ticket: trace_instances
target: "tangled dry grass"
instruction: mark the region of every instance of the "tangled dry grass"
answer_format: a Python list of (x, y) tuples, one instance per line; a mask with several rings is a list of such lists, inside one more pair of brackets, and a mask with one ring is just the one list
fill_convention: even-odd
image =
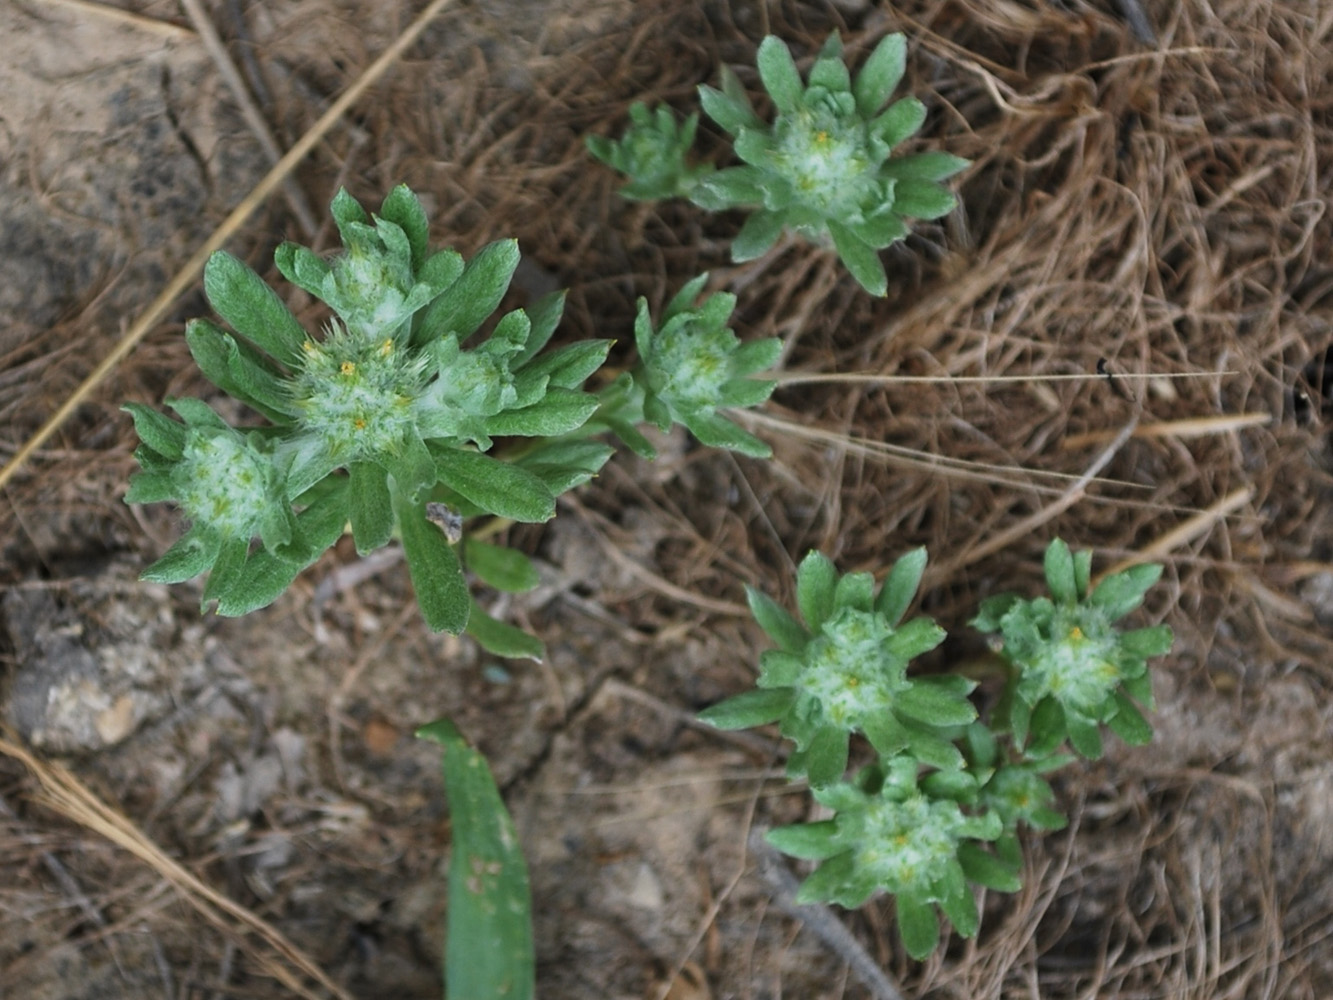
[[(1156, 44), (1135, 40), (1117, 4), (1079, 0), (905, 0), (901, 4), (494, 0), (443, 12), (296, 166), (288, 195), (263, 201), (229, 245), (262, 267), (280, 233), (328, 243), (329, 226), (302, 235), (301, 203), (324, 203), (340, 183), (369, 200), (398, 180), (428, 194), (437, 236), (467, 254), (498, 237), (516, 235), (527, 257), (517, 296), (568, 286), (567, 336), (627, 336), (637, 295), (656, 306), (699, 270), (739, 295), (738, 333), (785, 339), (784, 383), (752, 427), (776, 447), (771, 466), (681, 449), (657, 472), (617, 462), (561, 516), (581, 523), (575, 546), (600, 547), (567, 599), (616, 640), (588, 650), (568, 614), (532, 608), (551, 644), (579, 647), (583, 677), (531, 682), (553, 719), (544, 750), (506, 760), (503, 739), (486, 745), (515, 798), (543, 810), (540, 771), (566, 739), (597, 747), (608, 680), (657, 708), (645, 731), (749, 681), (754, 640), (733, 614), (746, 581), (783, 593), (800, 553), (818, 546), (846, 569), (880, 569), (910, 545), (931, 550), (924, 611), (959, 629), (986, 593), (1037, 587), (1042, 547), (1053, 533), (1098, 552), (1099, 566), (1151, 556), (1168, 566), (1147, 613), (1175, 627), (1178, 648), (1159, 678), (1159, 737), (1151, 751), (1121, 751), (1064, 782), (1072, 830), (1034, 846), (1028, 887), (1017, 898), (989, 899), (982, 934), (916, 967), (894, 954), (891, 906), (873, 904), (847, 923), (912, 997), (1327, 997), (1333, 990), (1333, 892), (1321, 877), (1333, 857), (1333, 598), (1333, 462), (1327, 421), (1333, 417), (1333, 222), (1333, 10), (1313, 0), (1198, 0), (1146, 5)], [(890, 295), (872, 301), (827, 256), (789, 243), (753, 265), (730, 266), (723, 251), (738, 222), (678, 204), (636, 205), (615, 198), (615, 178), (589, 164), (582, 137), (619, 131), (631, 99), (692, 108), (694, 87), (725, 61), (746, 76), (758, 38), (776, 32), (807, 56), (837, 26), (854, 58), (892, 29), (909, 35), (908, 88), (932, 110), (921, 141), (969, 157), (959, 211), (889, 251)], [(289, 895), (266, 896), (226, 877), (235, 861), (202, 803), (187, 837), (143, 788), (116, 787), (135, 746), (58, 771), (60, 788), (90, 784), (135, 821), (121, 839), (52, 792), (52, 765), (8, 740), (0, 746), (0, 913), (1, 961), (38, 996), (82, 997), (90, 950), (116, 955), (123, 996), (149, 981), (172, 996), (331, 996), (430, 996), (429, 949), (376, 976), (335, 959)], [(203, 391), (178, 332), (181, 319), (205, 308), (196, 292), (178, 299), (5, 487), (5, 583), (77, 577), (108, 552), (148, 552), (171, 534), (167, 519), (138, 521), (117, 503), (135, 441), (118, 401)], [(867, 996), (827, 954), (813, 986), (789, 971), (794, 925), (745, 901), (743, 852), (710, 827), (683, 849), (713, 852), (695, 869), (710, 905), (667, 911), (636, 937), (539, 928), (548, 996), (782, 996)], [(408, 27), (416, 4), (285, 2), (195, 8), (217, 26), (284, 150)], [(0, 376), (3, 452), (14, 455), (167, 282), (129, 266), (148, 240), (143, 228), (118, 232), (119, 253), (49, 317), (13, 312)], [(429, 875), (438, 829), (401, 830), (412, 809), (398, 788), (358, 789), (377, 837), (398, 839), (387, 896)], [(60, 136), (37, 114), (9, 128), (8, 198), (71, 214), (39, 151)], [(37, 39), (70, 38), (110, 11), (65, 0), (14, 22)], [(142, 2), (127, 32), (160, 32), (178, 52), (201, 38), (171, 3)], [(260, 178), (263, 157), (234, 156), (243, 179), (218, 180), (203, 202), (211, 226)], [(313, 791), (357, 799), (337, 769), (342, 726), (317, 747)], [(678, 722), (659, 746), (730, 766), (735, 753)], [(653, 756), (641, 747), (614, 765), (595, 755), (569, 766), (610, 785)], [(551, 873), (552, 923), (598, 906), (571, 891)], [(197, 228), (159, 241), (170, 274), (203, 242)], [(224, 115), (209, 170), (250, 133)], [(313, 853), (286, 876), (304, 884), (340, 878)], [(360, 698), (370, 716), (393, 716), (393, 700), (372, 689)], [(382, 648), (352, 625), (344, 642), (352, 657)], [(359, 669), (321, 695), (332, 703), (361, 683)], [(537, 531), (510, 539), (544, 555), (556, 551)], [(185, 756), (182, 768), (208, 774), (219, 758)], [(47, 982), (38, 972), (64, 964), (84, 972)], [(963, 639), (943, 654), (959, 660), (977, 652)], [(763, 783), (740, 786), (742, 801), (758, 802)], [(124, 971), (138, 960), (154, 971), (144, 981)]]

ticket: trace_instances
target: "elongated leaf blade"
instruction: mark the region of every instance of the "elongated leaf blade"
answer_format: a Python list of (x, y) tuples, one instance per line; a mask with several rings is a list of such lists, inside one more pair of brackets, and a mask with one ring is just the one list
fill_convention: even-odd
[(440, 720), (418, 729), (417, 736), (437, 743), (444, 749), (442, 767), (453, 836), (450, 864), (444, 980), (446, 1000), (531, 1000), (535, 991), (535, 954), (533, 945), (531, 892), (527, 868), (513, 823), (483, 756), (468, 744), (452, 721)]

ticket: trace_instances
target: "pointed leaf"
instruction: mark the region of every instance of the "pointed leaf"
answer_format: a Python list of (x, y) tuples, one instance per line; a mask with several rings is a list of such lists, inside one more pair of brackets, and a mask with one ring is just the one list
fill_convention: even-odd
[(491, 514), (527, 523), (539, 523), (550, 519), (555, 514), (555, 499), (543, 482), (529, 471), (480, 453), (442, 447), (434, 452), (440, 480), (451, 489)]
[(540, 639), (519, 628), (496, 619), (484, 612), (474, 601), (470, 610), (465, 631), (477, 641), (480, 646), (492, 655), (515, 659), (528, 659), (541, 663), (546, 652)]
[(761, 256), (775, 244), (782, 233), (784, 221), (782, 214), (762, 209), (751, 214), (746, 220), (732, 244), (731, 251), (733, 261), (739, 263), (755, 259)]
[(204, 271), (204, 288), (210, 303), (218, 314), (238, 333), (273, 358), (290, 367), (298, 367), (301, 356), (301, 345), (308, 339), (305, 331), (272, 289), (245, 263), (224, 251), (217, 251), (209, 258)]
[(797, 584), (797, 602), (804, 622), (811, 631), (817, 632), (832, 614), (835, 608), (834, 597), (837, 580), (837, 571), (832, 561), (817, 551), (812, 550), (802, 561), (798, 569)]
[(1075, 604), (1078, 598), (1073, 557), (1068, 545), (1057, 537), (1047, 547), (1044, 557), (1044, 574), (1052, 597), (1056, 603), (1068, 606)]
[(837, 828), (834, 819), (810, 823), (803, 823), (770, 829), (763, 838), (779, 851), (790, 856), (805, 859), (820, 860), (831, 857), (846, 849), (836, 839)]
[(463, 574), (454, 550), (438, 527), (425, 518), (424, 503), (413, 503), (397, 489), (391, 489), (391, 495), (414, 590), (425, 621), (434, 631), (447, 631), (456, 635), (464, 630), (472, 601)]
[(926, 119), (926, 108), (916, 97), (907, 97), (893, 103), (869, 125), (871, 133), (891, 148), (899, 144), (917, 132)]
[(138, 435), (143, 445), (165, 458), (172, 461), (179, 460), (183, 455), (183, 450), (186, 434), (186, 428), (178, 422), (154, 409), (143, 404), (130, 402), (122, 405), (121, 410), (131, 415)]
[(940, 151), (930, 151), (890, 159), (880, 169), (880, 176), (902, 180), (907, 179), (938, 182), (946, 179), (964, 170), (972, 162), (957, 156)]
[(933, 182), (904, 179), (895, 183), (893, 211), (900, 215), (925, 220), (930, 220), (942, 217), (952, 211), (957, 204), (957, 199), (952, 193)]
[(427, 255), (429, 236), (429, 226), (428, 219), (419, 199), (406, 184), (398, 184), (382, 202), (380, 213), (382, 218), (397, 225), (407, 237), (411, 250), (411, 265), (414, 276), (418, 275)]
[[(701, 105), (705, 113), (724, 130), (733, 136), (743, 128), (762, 128), (763, 124), (758, 118), (747, 100), (742, 95), (740, 99), (734, 94), (725, 93), (726, 83), (724, 78), (724, 90), (718, 90), (706, 85), (699, 85), (698, 90)], [(730, 71), (724, 69), (724, 75)]]
[(829, 219), (828, 226), (839, 257), (852, 275), (863, 288), (874, 296), (884, 297), (887, 292), (887, 278), (882, 264), (876, 251), (858, 237), (845, 225)]
[(1148, 589), (1160, 578), (1163, 568), (1160, 564), (1142, 564), (1106, 578), (1100, 582), (1089, 598), (1089, 605), (1104, 609), (1111, 620), (1118, 619), (1138, 607)]
[(500, 591), (511, 593), (522, 593), (535, 588), (539, 582), (539, 576), (531, 560), (523, 553), (515, 549), (485, 542), (468, 537), (463, 540), (467, 568), (486, 584)]
[(460, 342), (476, 330), (498, 306), (508, 288), (520, 258), (517, 240), (509, 239), (495, 242), (483, 248), (466, 264), (462, 273), (423, 313), (419, 327), (414, 333), (414, 341), (418, 343), (428, 342), (448, 333), (456, 334)]
[(906, 553), (897, 560), (885, 580), (876, 601), (876, 608), (885, 618), (890, 626), (897, 626), (914, 598), (927, 563), (927, 551), (923, 546)]
[(752, 728), (769, 724), (781, 718), (789, 709), (795, 697), (793, 690), (784, 689), (751, 690), (728, 698), (699, 713), (698, 719), (721, 729), (730, 730)]
[(938, 922), (933, 906), (908, 893), (903, 893), (896, 896), (897, 912), (900, 935), (910, 956), (919, 961), (928, 957), (938, 944), (939, 934)]
[(348, 464), (349, 482), (350, 518), (353, 535), (358, 553), (364, 556), (388, 543), (394, 529), (394, 517), (385, 470), (379, 466), (365, 462), (353, 462)]
[(882, 107), (902, 79), (906, 64), (906, 41), (904, 35), (899, 33), (885, 36), (876, 47), (856, 77), (853, 87), (857, 108), (861, 115), (868, 119)]
[(789, 49), (783, 41), (775, 36), (770, 35), (764, 38), (757, 51), (757, 65), (762, 83), (773, 100), (774, 106), (781, 115), (797, 112), (804, 89), (801, 78)]
[(753, 617), (764, 631), (780, 648), (789, 653), (798, 654), (802, 653), (810, 637), (808, 632), (783, 608), (756, 588), (747, 586), (746, 590), (748, 603)]
[(452, 1000), (532, 1000), (535, 992), (535, 951), (533, 942), (531, 889), (518, 835), (483, 756), (469, 744), (450, 720), (440, 720), (418, 730), (416, 736), (436, 742), (443, 748), (443, 777), (449, 806), (452, 841), (449, 864), (446, 954), (445, 958), (445, 995)]

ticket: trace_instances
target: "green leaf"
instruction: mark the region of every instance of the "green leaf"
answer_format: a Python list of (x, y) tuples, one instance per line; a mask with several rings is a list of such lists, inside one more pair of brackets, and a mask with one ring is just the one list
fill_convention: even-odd
[(849, 92), (851, 88), (850, 74), (840, 54), (833, 56), (827, 46), (812, 67), (809, 76), (809, 88), (822, 88), (832, 93)]
[(783, 608), (756, 588), (746, 586), (747, 600), (753, 617), (763, 630), (780, 648), (789, 653), (798, 654), (802, 653), (810, 638), (809, 633)]
[(443, 748), (443, 777), (449, 806), (452, 843), (449, 860), (447, 930), (444, 973), (446, 997), (450, 1000), (532, 1000), (535, 992), (535, 955), (532, 926), (532, 904), (529, 878), (517, 832), (483, 756), (467, 743), (454, 723), (441, 719), (418, 730), (416, 736), (436, 742)]
[(331, 203), (330, 210), (345, 245), (350, 246), (356, 240), (348, 234), (354, 225), (367, 225), (369, 218), (358, 201), (346, 191), (345, 187), (340, 187)]
[(419, 199), (406, 184), (398, 184), (382, 202), (380, 213), (382, 218), (397, 225), (407, 237), (411, 248), (411, 259), (413, 274), (418, 275), (427, 255), (429, 238), (429, 226), (428, 219)]
[(816, 822), (795, 824), (771, 829), (763, 837), (768, 843), (783, 853), (796, 858), (819, 860), (832, 857), (846, 848), (836, 840), (837, 826), (835, 819)]
[(904, 179), (895, 183), (893, 210), (900, 215), (919, 219), (928, 220), (939, 218), (949, 213), (957, 204), (956, 196), (933, 182)]
[(834, 600), (838, 609), (851, 607), (861, 611), (871, 611), (873, 607), (874, 583), (873, 577), (869, 572), (846, 573), (837, 580)]
[(733, 261), (739, 263), (755, 259), (761, 256), (775, 244), (782, 233), (784, 221), (781, 213), (761, 209), (752, 213), (746, 220), (730, 247)]
[(495, 545), (472, 538), (465, 538), (463, 543), (468, 569), (473, 572), (486, 584), (498, 590), (510, 593), (522, 593), (535, 588), (539, 582), (539, 576), (533, 563), (524, 553), (506, 546)]
[(886, 758), (896, 755), (910, 744), (910, 735), (899, 720), (888, 710), (862, 720), (862, 731), (873, 747), (882, 757)]
[(394, 515), (385, 470), (377, 465), (365, 462), (353, 462), (348, 465), (349, 480), (350, 520), (358, 554), (364, 556), (388, 543), (394, 529)]
[(943, 871), (937, 883), (940, 894), (940, 906), (958, 933), (967, 938), (975, 936), (979, 925), (978, 913), (974, 897), (967, 887), (964, 875), (957, 861), (950, 858), (943, 866)]
[(971, 881), (990, 889), (1005, 892), (1015, 892), (1020, 890), (1022, 883), (1017, 870), (1001, 859), (972, 843), (964, 843), (959, 846), (958, 859), (967, 878)]
[(539, 523), (550, 519), (555, 514), (555, 497), (543, 482), (531, 472), (480, 453), (451, 448), (441, 448), (433, 451), (440, 479), (448, 487), (489, 513), (527, 523)]
[(278, 424), (291, 424), (290, 391), (285, 381), (267, 362), (263, 355), (237, 340), (208, 320), (194, 319), (187, 324), (185, 334), (190, 351), (201, 371), (216, 386)]
[(882, 264), (876, 251), (852, 232), (847, 226), (830, 219), (827, 224), (839, 257), (852, 275), (862, 287), (872, 295), (883, 297), (887, 292), (887, 278)]
[(897, 560), (883, 583), (875, 604), (876, 610), (884, 616), (890, 626), (897, 627), (915, 596), (927, 563), (927, 550), (922, 546), (906, 553)]
[(762, 652), (759, 658), (761, 673), (756, 683), (759, 688), (793, 687), (805, 670), (804, 660), (800, 657), (779, 649), (771, 649)]
[[(548, 377), (550, 386), (569, 389), (579, 388), (586, 379), (602, 365), (613, 342), (609, 340), (584, 340), (549, 352), (522, 367), (523, 376), (528, 377), (535, 375)], [(519, 370), (519, 366), (515, 363), (514, 370)]]
[(758, 438), (717, 414), (696, 413), (683, 416), (680, 421), (701, 443), (714, 447), (722, 448), (759, 459), (769, 458), (772, 454), (771, 447)]
[(1090, 588), (1092, 552), (1085, 550), (1074, 555), (1075, 580), (1078, 596), (1081, 601), (1086, 597)]
[(208, 570), (217, 558), (221, 548), (220, 539), (212, 532), (195, 528), (189, 531), (174, 543), (163, 555), (140, 574), (140, 580), (169, 584), (179, 583), (193, 578)]
[(1107, 721), (1108, 725), (1126, 744), (1136, 746), (1148, 744), (1153, 736), (1151, 726), (1138, 709), (1124, 694), (1117, 692), (1112, 696), (1117, 711)]
[(721, 170), (700, 181), (690, 194), (690, 199), (697, 205), (711, 211), (719, 211), (741, 206), (757, 206), (763, 204), (765, 195), (764, 176), (754, 166), (739, 166)]
[(1104, 751), (1098, 725), (1095, 721), (1067, 709), (1064, 714), (1070, 745), (1082, 756), (1090, 760), (1099, 759)]
[(391, 495), (418, 604), (428, 625), (435, 631), (447, 631), (455, 635), (464, 631), (471, 604), (471, 598), (455, 552), (441, 531), (425, 518), (424, 503), (411, 502), (399, 489), (391, 488)]
[(800, 884), (794, 900), (800, 905), (828, 900), (839, 900), (841, 887), (855, 875), (855, 862), (851, 852), (845, 852), (832, 857), (821, 865)]
[[(527, 343), (522, 351), (511, 361), (511, 366), (515, 371), (527, 364), (549, 341), (562, 317), (567, 292), (560, 290), (549, 293), (525, 308), (531, 327)], [(590, 341), (584, 343), (595, 344), (606, 343), (609, 350), (610, 341)]]
[(849, 752), (849, 741), (847, 732), (830, 725), (819, 728), (806, 748), (805, 771), (811, 785), (817, 787), (831, 784), (841, 779), (847, 767)]
[(757, 51), (757, 65), (762, 83), (773, 100), (776, 110), (781, 114), (791, 114), (798, 110), (804, 89), (800, 75), (787, 45), (776, 36), (770, 35), (764, 38)]
[(243, 590), (244, 572), (247, 560), (250, 540), (246, 538), (224, 538), (203, 591), (200, 604), (201, 610), (205, 609), (209, 603), (231, 593), (235, 590)]
[(906, 223), (894, 209), (879, 211), (859, 222), (848, 225), (852, 233), (873, 249), (878, 249), (886, 247), (910, 234), (910, 229)]
[(769, 399), (777, 385), (776, 381), (768, 380), (742, 379), (731, 379), (719, 388), (717, 396), (717, 407), (722, 408), (750, 408), (758, 405)]
[(961, 753), (953, 743), (929, 731), (919, 723), (903, 723), (905, 733), (909, 741), (907, 749), (910, 754), (922, 763), (941, 769), (958, 769), (963, 767), (965, 763)]
[(541, 443), (532, 451), (515, 460), (515, 464), (536, 475), (556, 497), (592, 479), (614, 452), (614, 447), (602, 441), (558, 439)]
[(907, 97), (895, 102), (870, 123), (869, 129), (871, 133), (891, 148), (899, 144), (917, 132), (925, 120), (927, 111), (923, 103), (914, 97)]
[(1144, 659), (1169, 653), (1173, 643), (1173, 632), (1169, 626), (1161, 625), (1152, 627), (1132, 630), (1122, 633), (1119, 638), (1119, 644), (1122, 649), (1134, 656)]
[(1071, 606), (1077, 602), (1078, 596), (1073, 557), (1068, 545), (1057, 537), (1048, 545), (1044, 555), (1044, 572), (1048, 587), (1056, 603)]
[(729, 94), (725, 92), (727, 82), (725, 78), (730, 71), (723, 67), (724, 90), (718, 90), (707, 85), (699, 85), (698, 90), (701, 105), (705, 113), (724, 130), (733, 136), (743, 128), (763, 128), (763, 123), (756, 115), (742, 91), (739, 98), (735, 93)]
[(581, 428), (596, 411), (599, 405), (596, 397), (586, 392), (560, 388), (550, 389), (541, 401), (526, 407), (504, 411), (485, 419), (486, 434), (498, 436), (555, 437)]
[(256, 273), (240, 260), (224, 251), (218, 251), (210, 256), (204, 271), (204, 288), (210, 303), (216, 311), (233, 329), (271, 357), (290, 367), (299, 367), (302, 344), (308, 339), (305, 331), (277, 295)]
[(517, 659), (529, 659), (539, 663), (544, 659), (545, 651), (542, 642), (536, 637), (519, 628), (496, 619), (484, 612), (474, 601), (470, 610), (465, 631), (471, 636), (488, 652), (496, 656)]
[(938, 922), (933, 905), (909, 893), (902, 893), (896, 896), (896, 904), (900, 935), (910, 956), (919, 961), (928, 957), (938, 944), (939, 934)]
[(468, 261), (461, 274), (422, 314), (419, 327), (414, 332), (414, 343), (426, 343), (451, 332), (456, 334), (460, 342), (475, 331), (498, 306), (508, 288), (520, 258), (517, 240), (509, 239), (490, 243)]
[(699, 713), (699, 719), (721, 729), (730, 730), (752, 728), (772, 723), (782, 717), (792, 705), (795, 695), (790, 688), (747, 691), (726, 699)]
[(265, 551), (255, 552), (246, 565), (245, 588), (234, 588), (230, 593), (219, 598), (217, 613), (222, 616), (236, 617), (269, 605), (284, 593), (300, 573), (341, 537), (348, 519), (347, 480), (343, 479), (321, 495), (296, 517), (297, 526), (296, 539), (278, 555)]
[(968, 725), (978, 717), (975, 707), (969, 702), (931, 685), (914, 684), (897, 694), (893, 703), (895, 712), (926, 724), (936, 726)]
[(853, 85), (853, 92), (858, 110), (863, 117), (869, 119), (882, 107), (902, 79), (906, 64), (906, 40), (902, 33), (885, 36), (876, 47), (858, 74)]
[(308, 249), (292, 242), (284, 242), (277, 247), (274, 254), (275, 263), (280, 273), (290, 282), (317, 297), (322, 294), (330, 271), (329, 265), (321, 258)]
[(834, 598), (837, 579), (837, 572), (833, 562), (817, 551), (812, 550), (802, 561), (798, 569), (797, 584), (797, 601), (804, 623), (811, 631), (818, 631), (835, 610)]
[(1106, 578), (1093, 591), (1088, 601), (1089, 605), (1103, 609), (1111, 620), (1118, 619), (1138, 607), (1148, 589), (1160, 578), (1163, 568), (1160, 564), (1142, 564)]
[(880, 176), (902, 180), (907, 179), (938, 182), (957, 174), (970, 165), (970, 161), (954, 155), (939, 151), (930, 151), (889, 159), (880, 169)]
[(121, 410), (131, 414), (136, 431), (143, 445), (165, 458), (174, 462), (183, 457), (183, 449), (186, 436), (186, 428), (180, 423), (154, 409), (143, 404), (130, 402), (122, 405)]
[(131, 476), (128, 488), (123, 499), (126, 504), (135, 505), (172, 501), (177, 498), (177, 489), (169, 471), (142, 471)]

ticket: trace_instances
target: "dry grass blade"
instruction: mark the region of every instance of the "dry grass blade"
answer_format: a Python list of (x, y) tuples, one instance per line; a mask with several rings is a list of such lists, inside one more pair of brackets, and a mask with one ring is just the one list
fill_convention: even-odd
[(101, 836), (140, 859), (174, 887), (208, 921), (224, 931), (253, 933), (267, 945), (267, 951), (256, 951), (256, 958), (280, 981), (295, 994), (307, 1000), (324, 1000), (324, 994), (311, 990), (292, 970), (305, 974), (339, 1000), (353, 999), (327, 976), (315, 962), (266, 921), (205, 884), (162, 851), (127, 818), (97, 797), (71, 772), (60, 764), (43, 760), (11, 740), (0, 738), (0, 752), (24, 765), (40, 783), (43, 791), (34, 800)]

